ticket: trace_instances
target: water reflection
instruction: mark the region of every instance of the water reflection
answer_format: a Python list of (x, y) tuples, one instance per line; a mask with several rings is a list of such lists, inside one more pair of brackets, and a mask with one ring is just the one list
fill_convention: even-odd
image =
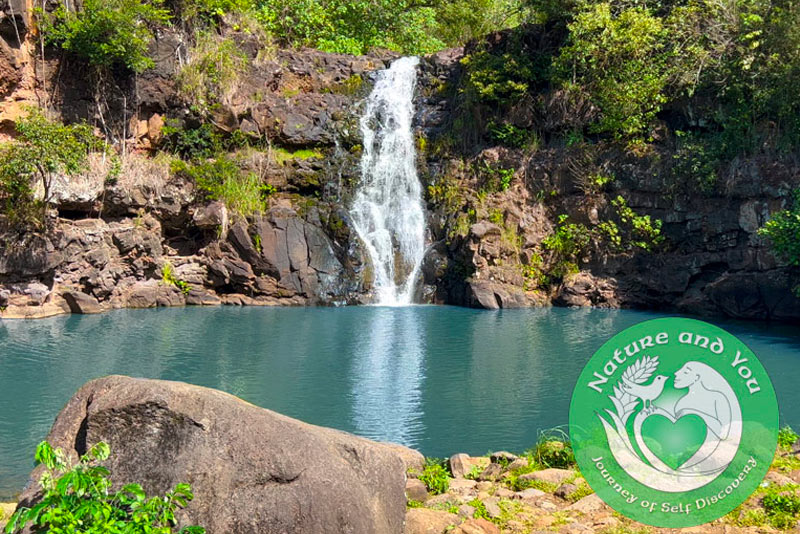
[(423, 370), (426, 342), (426, 333), (422, 324), (422, 316), (413, 308), (374, 307), (372, 312), (360, 325), (361, 335), (353, 348), (351, 371), (352, 397), (352, 423), (356, 433), (367, 437), (400, 443), (413, 447), (418, 445), (418, 439), (424, 432), (421, 390), (424, 378)]

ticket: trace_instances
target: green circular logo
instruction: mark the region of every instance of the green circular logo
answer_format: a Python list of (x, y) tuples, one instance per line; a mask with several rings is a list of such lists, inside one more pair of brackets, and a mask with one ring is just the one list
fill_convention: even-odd
[(771, 381), (755, 355), (738, 338), (711, 324), (686, 318), (667, 318), (647, 321), (628, 328), (604, 344), (587, 363), (574, 390), (570, 410), (570, 434), (578, 465), (586, 481), (608, 505), (630, 518), (649, 525), (674, 528), (699, 525), (720, 518), (746, 500), (760, 484), (773, 459), (777, 443), (778, 409)]

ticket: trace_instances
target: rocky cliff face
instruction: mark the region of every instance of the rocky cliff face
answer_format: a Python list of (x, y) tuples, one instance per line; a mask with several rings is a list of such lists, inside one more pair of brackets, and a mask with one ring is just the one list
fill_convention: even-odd
[[(265, 51), (256, 37), (229, 29), (230, 36), (249, 59), (249, 67), (208, 119), (222, 135), (242, 135), (258, 141), (258, 148), (245, 154), (248, 168), (275, 189), (267, 213), (246, 219), (233, 215), (220, 203), (203, 201), (192, 183), (170, 172), (168, 163), (152, 157), (163, 144), (163, 125), (197, 128), (201, 119), (177, 88), (176, 77), (188, 49), (186, 37), (177, 32), (160, 34), (152, 46), (156, 67), (135, 78), (96, 81), (74, 60), (57, 55), (36, 61), (28, 35), (24, 6), (0, 1), (0, 136), (10, 134), (25, 105), (49, 103), (66, 120), (89, 120), (125, 154), (118, 178), (106, 180), (110, 163), (97, 156), (86, 173), (57, 184), (53, 228), (44, 234), (4, 229), (0, 255), (0, 304), (3, 317), (37, 317), (69, 312), (90, 313), (118, 307), (233, 304), (262, 305), (355, 304), (370, 300), (371, 273), (362, 245), (351, 228), (347, 208), (360, 175), (359, 105), (371, 87), (372, 73), (391, 62), (391, 54), (357, 57), (302, 50)], [(789, 290), (800, 283), (799, 273), (774, 256), (757, 230), (774, 212), (786, 206), (790, 192), (800, 184), (798, 167), (790, 161), (760, 157), (735, 163), (712, 192), (702, 193), (675, 180), (675, 139), (657, 130), (655, 148), (638, 152), (605, 141), (569, 146), (563, 133), (592, 110), (564, 109), (558, 93), (544, 92), (536, 99), (517, 103), (501, 121), (540, 133), (538, 150), (498, 147), (479, 131), (469, 143), (453, 137), (455, 120), (463, 111), (463, 49), (444, 51), (422, 60), (416, 106), (420, 177), (429, 188), (430, 249), (424, 265), (424, 301), (490, 308), (546, 305), (636, 307), (754, 319), (800, 320), (800, 300)], [(611, 219), (614, 198), (621, 195), (633, 211), (663, 221), (664, 244), (651, 251), (593, 248), (576, 259), (578, 271), (555, 277), (547, 270), (554, 258), (542, 242), (554, 231), (562, 214), (591, 228)], [(612, 179), (597, 188), (587, 177), (601, 174)], [(503, 35), (490, 37), (491, 46), (502, 45)], [(486, 129), (478, 120), (472, 129)]]
[[(184, 128), (197, 127), (198, 119), (176, 88), (177, 58), (187, 49), (180, 33), (161, 35), (152, 47), (157, 66), (136, 79), (117, 80), (102, 104), (95, 105), (98, 87), (85, 83), (85, 73), (67, 59), (47, 59), (45, 73), (75, 67), (76, 76), (53, 75), (45, 84), (30, 80), (41, 94), (47, 94), (64, 120), (87, 120), (113, 135), (125, 134), (120, 142), (126, 152), (118, 178), (108, 179), (110, 161), (94, 156), (86, 173), (56, 182), (52, 227), (47, 233), (5, 228), (0, 259), (0, 304), (3, 317), (40, 317), (67, 312), (92, 313), (119, 307), (232, 304), (241, 305), (292, 305), (357, 303), (368, 297), (369, 286), (361, 272), (365, 267), (359, 243), (352, 237), (345, 205), (353, 183), (358, 179), (359, 136), (357, 131), (358, 103), (369, 88), (371, 73), (386, 66), (389, 57), (356, 57), (321, 53), (314, 50), (276, 51), (265, 59), (256, 39), (232, 33), (251, 64), (231, 95), (213, 111), (212, 123), (222, 133), (241, 132), (258, 142), (260, 149), (248, 151), (247, 166), (275, 189), (267, 213), (246, 219), (229, 212), (223, 203), (203, 201), (192, 183), (171, 173), (168, 163), (152, 159), (146, 152), (160, 145), (167, 120)], [(6, 97), (0, 101), (0, 117), (8, 117), (6, 131), (13, 131), (13, 122), (24, 104), (39, 104), (30, 92), (15, 91), (15, 78), (3, 76)], [(21, 49), (7, 60), (0, 54), (0, 72), (13, 72), (20, 56), (35, 61)], [(137, 105), (122, 105), (126, 95)]]
[[(421, 78), (419, 128), (426, 141), (420, 161), (430, 190), (429, 205), (434, 244), (427, 271), (428, 282), (438, 287), (437, 301), (486, 308), (506, 308), (546, 304), (573, 306), (631, 307), (751, 319), (800, 320), (800, 300), (790, 289), (800, 284), (800, 273), (771, 252), (768, 242), (756, 233), (772, 214), (788, 206), (792, 191), (800, 185), (800, 169), (792, 159), (761, 156), (733, 162), (710, 192), (688, 185), (676, 167), (675, 139), (661, 131), (653, 149), (639, 152), (598, 140), (573, 146), (563, 140), (567, 119), (556, 110), (559, 95), (544, 91), (537, 100), (517, 102), (509, 113), (494, 120), (538, 132), (540, 144), (535, 150), (492, 146), (491, 142), (459, 144), (460, 139), (453, 140), (454, 117), (463, 112), (459, 91), (463, 88), (462, 49), (436, 54), (424, 63)], [(650, 251), (635, 249), (618, 252), (608, 247), (590, 248), (576, 261), (579, 271), (547, 280), (548, 255), (554, 255), (543, 243), (562, 215), (589, 228), (613, 219), (615, 197), (622, 196), (633, 211), (662, 221), (664, 242)], [(595, 176), (610, 177), (601, 187), (586, 179)], [(491, 46), (502, 46), (503, 34), (491, 37)], [(507, 183), (497, 188), (498, 173), (507, 173)]]

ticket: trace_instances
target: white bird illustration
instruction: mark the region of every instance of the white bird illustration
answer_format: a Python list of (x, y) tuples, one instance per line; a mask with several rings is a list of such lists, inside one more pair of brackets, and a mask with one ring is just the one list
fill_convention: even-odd
[(657, 375), (650, 384), (644, 385), (634, 383), (628, 380), (623, 375), (621, 387), (625, 392), (642, 400), (644, 409), (652, 408), (652, 401), (658, 398), (663, 391), (668, 377), (664, 375)]

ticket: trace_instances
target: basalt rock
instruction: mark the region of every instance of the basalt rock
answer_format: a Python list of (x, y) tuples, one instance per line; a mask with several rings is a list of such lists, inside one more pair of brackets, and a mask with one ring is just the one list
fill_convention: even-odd
[[(397, 534), (402, 532), (406, 509), (404, 464), (393, 448), (339, 431), (314, 426), (259, 408), (223, 392), (181, 383), (113, 376), (88, 382), (69, 401), (56, 420), (46, 440), (75, 457), (102, 440), (110, 445), (112, 455), (104, 464), (113, 472), (114, 490), (127, 483), (139, 482), (149, 494), (161, 494), (179, 483), (191, 483), (195, 498), (177, 517), (179, 525), (199, 524), (212, 533), (241, 534), (299, 533), (332, 534)], [(40, 471), (37, 467), (19, 500), (26, 507), (36, 502)]]

